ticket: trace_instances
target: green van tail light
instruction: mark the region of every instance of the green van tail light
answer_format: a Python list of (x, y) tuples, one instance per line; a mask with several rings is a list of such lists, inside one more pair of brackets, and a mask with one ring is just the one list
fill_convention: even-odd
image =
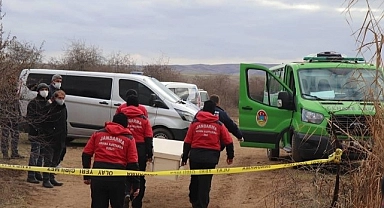
[(335, 52), (322, 52), (314, 55), (305, 56), (303, 59), (305, 61), (310, 61), (308, 62), (317, 61), (329, 62), (332, 61), (341, 61), (360, 62), (364, 62), (365, 60), (364, 58), (358, 57), (347, 57)]
[(324, 120), (324, 116), (322, 114), (313, 112), (305, 109), (302, 109), (302, 121), (309, 123), (318, 124), (319, 124)]

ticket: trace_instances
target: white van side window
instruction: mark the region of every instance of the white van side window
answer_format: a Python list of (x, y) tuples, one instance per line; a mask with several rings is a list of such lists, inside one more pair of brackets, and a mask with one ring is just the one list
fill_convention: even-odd
[(107, 100), (111, 100), (112, 79), (110, 78), (92, 77), (80, 76), (68, 75), (64, 75), (63, 78), (63, 82), (62, 87), (66, 94), (71, 95), (85, 97), (95, 98)]
[(45, 83), (49, 85), (51, 82), (52, 74), (42, 74), (30, 73), (27, 78), (26, 82), (26, 86), (27, 86), (29, 90), (36, 91), (36, 88), (39, 83)]
[(138, 94), (139, 102), (139, 104), (145, 105), (149, 106), (149, 102), (150, 100), (151, 94), (154, 94), (154, 92), (144, 85), (136, 81), (121, 79), (119, 81), (119, 96), (124, 100), (126, 99), (125, 95), (127, 90), (132, 89), (136, 90)]

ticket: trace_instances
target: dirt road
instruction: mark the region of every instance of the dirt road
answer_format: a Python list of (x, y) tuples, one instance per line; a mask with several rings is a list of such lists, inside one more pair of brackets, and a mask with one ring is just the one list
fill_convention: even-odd
[[(280, 207), (275, 205), (276, 201), (275, 197), (277, 184), (285, 173), (295, 171), (291, 169), (282, 170), (226, 175), (217, 175), (213, 177), (210, 208), (228, 208), (239, 207), (243, 208), (268, 207)], [(61, 187), (56, 187), (52, 189), (41, 188), (41, 184), (36, 185), (25, 182), (26, 177), (26, 173), (14, 180), (25, 186), (31, 187), (27, 197), (25, 201), (28, 207), (43, 208), (81, 208), (90, 207), (90, 189), (88, 185), (83, 184), (82, 177), (74, 176), (57, 175), (57, 179), (65, 184)], [(147, 176), (147, 188), (144, 203), (145, 208), (165, 207), (170, 208), (178, 208), (191, 207), (188, 200), (188, 194), (189, 176), (180, 176), (177, 181), (173, 181)], [(235, 145), (235, 158), (234, 163), (231, 167), (267, 164), (282, 163), (268, 161), (265, 149), (241, 148), (236, 140)], [(62, 165), (64, 167), (81, 167), (81, 154), (84, 145), (75, 145), (68, 148), (66, 158)], [(229, 167), (225, 162), (225, 150), (222, 155), (219, 167)], [(21, 144), (26, 151), (29, 144)]]

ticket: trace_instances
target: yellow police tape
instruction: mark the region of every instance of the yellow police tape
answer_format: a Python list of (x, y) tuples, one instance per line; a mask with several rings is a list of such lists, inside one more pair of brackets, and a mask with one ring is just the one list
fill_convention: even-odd
[(71, 168), (58, 168), (44, 167), (26, 166), (18, 165), (0, 164), (0, 168), (7, 169), (30, 171), (34, 171), (51, 173), (69, 175), (77, 175), (100, 176), (159, 176), (182, 175), (196, 175), (215, 174), (213, 175), (222, 174), (228, 174), (239, 173), (252, 172), (272, 170), (286, 168), (303, 165), (309, 165), (332, 162), (336, 163), (340, 163), (341, 159), (342, 151), (341, 149), (336, 149), (336, 151), (329, 156), (328, 159), (319, 159), (308, 161), (291, 163), (287, 164), (268, 165), (252, 166), (243, 167), (225, 168), (208, 169), (190, 170), (177, 170), (157, 171), (153, 172), (135, 171), (127, 170), (105, 169), (93, 169)]

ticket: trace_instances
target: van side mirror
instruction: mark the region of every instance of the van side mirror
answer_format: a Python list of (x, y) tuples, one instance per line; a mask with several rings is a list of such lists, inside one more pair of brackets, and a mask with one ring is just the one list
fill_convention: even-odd
[(155, 94), (151, 94), (150, 96), (149, 105), (153, 107), (155, 107), (169, 109), (167, 105)]
[(277, 107), (281, 109), (294, 110), (293, 97), (290, 93), (286, 91), (283, 91), (278, 93), (277, 106)]

